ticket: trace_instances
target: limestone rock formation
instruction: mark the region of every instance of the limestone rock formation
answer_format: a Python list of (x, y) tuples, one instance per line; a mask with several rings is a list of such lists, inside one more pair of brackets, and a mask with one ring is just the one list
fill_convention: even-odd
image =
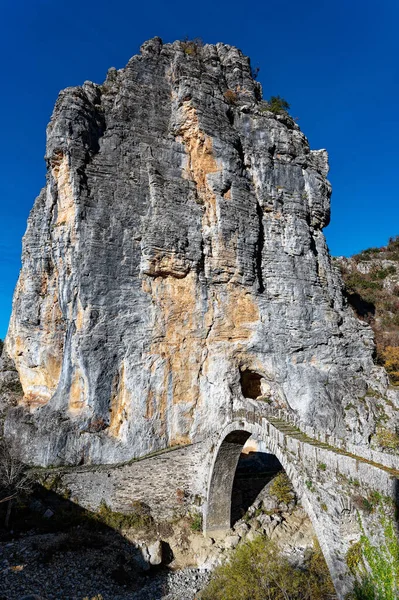
[[(262, 98), (261, 85), (252, 78), (249, 59), (234, 47), (221, 44), (203, 46), (185, 42), (166, 44), (157, 37), (145, 43), (123, 70), (110, 69), (103, 86), (89, 82), (60, 92), (47, 132), (47, 184), (38, 197), (30, 215), (23, 245), (23, 265), (15, 295), (5, 350), (17, 368), (25, 397), (9, 412), (5, 434), (17, 437), (27, 460), (39, 464), (117, 462), (165, 447), (199, 441), (222, 427), (234, 407), (260, 401), (295, 412), (306, 423), (365, 444), (375, 426), (375, 396), (387, 395), (387, 376), (374, 366), (372, 329), (359, 321), (343, 299), (339, 272), (332, 267), (322, 230), (329, 222), (331, 186), (326, 178), (328, 167), (326, 150), (311, 151), (306, 137), (287, 114), (274, 114)], [(355, 422), (346, 423), (344, 406), (366, 397), (372, 388), (373, 393)], [(390, 394), (391, 413), (397, 405), (396, 395)]]

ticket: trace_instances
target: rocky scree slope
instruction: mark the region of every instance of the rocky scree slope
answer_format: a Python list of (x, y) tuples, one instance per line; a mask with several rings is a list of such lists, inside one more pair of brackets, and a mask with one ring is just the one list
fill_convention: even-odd
[[(47, 182), (31, 212), (23, 245), (23, 265), (14, 298), (12, 316), (5, 344), (6, 354), (16, 367), (24, 393), (18, 406), (9, 412), (4, 432), (17, 441), (25, 460), (37, 464), (113, 463), (166, 447), (198, 441), (220, 429), (230, 418), (232, 407), (262, 401), (298, 413), (305, 422), (365, 444), (375, 428), (375, 404), (389, 399), (392, 420), (398, 397), (388, 389), (387, 375), (373, 364), (373, 331), (357, 318), (342, 296), (340, 276), (331, 263), (322, 230), (329, 220), (331, 187), (327, 179), (327, 152), (310, 150), (306, 137), (286, 113), (275, 114), (262, 99), (261, 85), (252, 78), (249, 59), (234, 47), (222, 44), (204, 46), (178, 41), (168, 45), (157, 38), (147, 41), (122, 70), (110, 69), (103, 85), (88, 82), (60, 93), (47, 132)], [(348, 430), (344, 406), (369, 396), (370, 400)]]

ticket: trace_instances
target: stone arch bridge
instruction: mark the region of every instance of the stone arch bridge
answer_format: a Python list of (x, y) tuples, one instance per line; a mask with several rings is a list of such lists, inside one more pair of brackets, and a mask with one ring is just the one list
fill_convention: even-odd
[[(207, 499), (204, 512), (204, 533), (216, 537), (228, 532), (231, 522), (231, 496), (235, 471), (244, 444), (251, 436), (262, 441), (270, 453), (278, 459), (290, 479), (297, 494), (311, 521), (331, 574), (339, 597), (343, 599), (353, 586), (354, 578), (348, 570), (346, 557), (350, 546), (367, 537), (371, 546), (384, 549), (391, 541), (384, 538), (387, 520), (392, 519), (393, 532), (397, 530), (393, 508), (397, 502), (398, 479), (399, 471), (394, 468), (395, 457), (344, 444), (342, 440), (324, 435), (319, 435), (310, 427), (299, 428), (297, 419), (289, 417), (285, 411), (262, 411), (243, 409), (233, 412), (231, 421), (220, 433), (213, 450), (207, 489)], [(388, 551), (386, 559), (388, 563), (392, 560), (392, 570), (395, 571), (394, 556), (390, 557)], [(367, 510), (358, 509), (363, 503)]]
[(234, 476), (243, 445), (251, 436), (264, 444), (270, 453), (276, 457), (289, 477), (298, 496), (311, 521), (332, 576), (339, 599), (344, 599), (353, 586), (354, 578), (347, 565), (348, 550), (355, 544), (364, 549), (364, 566), (361, 571), (377, 581), (379, 577), (375, 564), (367, 562), (367, 557), (375, 548), (382, 555), (385, 570), (391, 573), (390, 585), (394, 588), (398, 584), (397, 529), (395, 517), (397, 504), (399, 470), (395, 469), (397, 457), (348, 444), (304, 425), (283, 410), (273, 410), (254, 401), (251, 406), (232, 411), (229, 421), (219, 432), (207, 440), (183, 447), (156, 452), (151, 455), (120, 465), (98, 465), (56, 470), (62, 477), (62, 484), (77, 503), (95, 511), (103, 500), (114, 510), (128, 511), (134, 501), (142, 501), (148, 504), (155, 519), (163, 520), (172, 519), (185, 508), (195, 506), (203, 512), (204, 534), (215, 538), (228, 532), (231, 525), (231, 498)]

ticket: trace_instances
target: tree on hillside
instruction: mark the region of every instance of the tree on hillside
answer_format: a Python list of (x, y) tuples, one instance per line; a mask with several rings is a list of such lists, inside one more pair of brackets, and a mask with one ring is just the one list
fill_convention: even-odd
[(283, 98), (279, 96), (271, 96), (269, 100), (267, 101), (269, 106), (269, 110), (273, 112), (279, 114), (277, 113), (287, 112), (290, 108), (290, 104)]
[(5, 527), (8, 529), (11, 513), (13, 502), (23, 496), (29, 495), (32, 490), (33, 481), (26, 465), (19, 459), (17, 454), (10, 445), (4, 439), (0, 441), (0, 503), (8, 502), (5, 519)]

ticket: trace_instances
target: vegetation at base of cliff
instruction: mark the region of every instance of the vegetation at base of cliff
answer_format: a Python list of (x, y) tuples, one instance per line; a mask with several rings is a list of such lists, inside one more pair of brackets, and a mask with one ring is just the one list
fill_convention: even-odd
[(149, 527), (153, 524), (153, 520), (151, 516), (143, 510), (138, 502), (134, 512), (127, 514), (114, 511), (103, 501), (100, 505), (98, 510), (94, 518), (115, 530), (130, 529), (145, 529)]
[(210, 583), (200, 596), (200, 600), (326, 600), (336, 597), (333, 585), (323, 556), (319, 547), (314, 550), (308, 558), (305, 569), (299, 569), (292, 566), (285, 557), (281, 555), (276, 545), (267, 538), (260, 536), (253, 541), (239, 545), (232, 555), (229, 561), (214, 570)]
[(14, 448), (4, 440), (0, 440), (0, 505), (6, 504), (7, 508), (5, 513), (4, 524), (7, 529), (9, 526), (11, 513), (14, 503), (30, 495), (33, 488), (33, 484), (32, 477), (27, 467), (19, 458)]
[(361, 542), (356, 542), (351, 545), (346, 555), (346, 563), (351, 573), (355, 574), (361, 562), (362, 558), (362, 546)]
[(362, 522), (361, 515), (358, 511), (359, 523), (362, 533), (359, 541), (351, 545), (346, 556), (346, 562), (350, 571), (357, 579), (353, 593), (349, 596), (347, 600), (397, 600), (399, 589), (399, 543), (394, 519), (395, 507), (392, 499), (375, 492), (374, 497), (374, 506), (377, 511), (376, 521), (384, 536), (383, 542), (377, 546), (372, 545)]
[(193, 514), (192, 513), (190, 520), (190, 527), (191, 531), (196, 532), (201, 532), (202, 530), (203, 521), (202, 518), (202, 514), (197, 512)]
[[(348, 299), (360, 318), (367, 321), (372, 327), (375, 333), (377, 362), (385, 367), (388, 373), (392, 384), (399, 385), (399, 283), (394, 283), (391, 277), (399, 272), (399, 235), (390, 239), (387, 247), (377, 248), (370, 248), (352, 257), (353, 264), (352, 268), (346, 264), (341, 264), (341, 271), (348, 295)], [(366, 261), (371, 264), (366, 273), (359, 271), (357, 267)], [(386, 260), (397, 262), (397, 266), (393, 265), (381, 266), (381, 262)], [(390, 284), (386, 283), (387, 278), (391, 278)]]

